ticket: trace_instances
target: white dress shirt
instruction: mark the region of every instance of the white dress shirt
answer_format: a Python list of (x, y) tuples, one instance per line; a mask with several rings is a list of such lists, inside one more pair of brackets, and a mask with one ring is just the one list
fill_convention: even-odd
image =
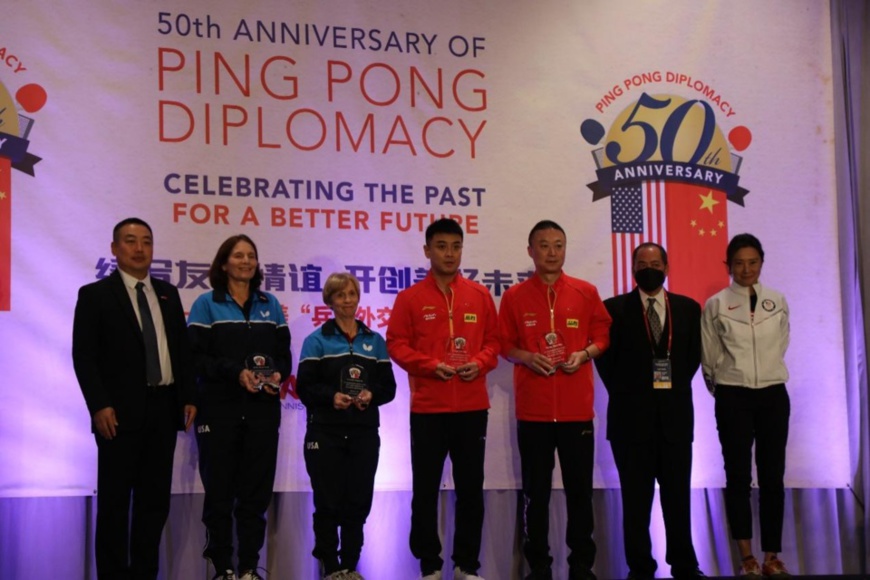
[(157, 336), (158, 350), (162, 377), (160, 383), (162, 385), (169, 385), (174, 382), (171, 361), (165, 329), (158, 297), (152, 285), (150, 275), (141, 281), (119, 269), (120, 274), (126, 288), (141, 329), (141, 315), (139, 310), (136, 287), (137, 282), (142, 282), (144, 286), (143, 290), (149, 305)]

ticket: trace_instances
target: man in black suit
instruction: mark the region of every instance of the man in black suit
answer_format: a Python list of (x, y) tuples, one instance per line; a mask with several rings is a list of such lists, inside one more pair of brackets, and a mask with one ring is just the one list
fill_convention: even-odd
[(701, 351), (700, 326), (701, 309), (698, 303), (690, 298), (664, 291), (663, 284), (668, 271), (667, 254), (664, 248), (655, 243), (644, 243), (633, 251), (633, 271), (637, 287), (631, 292), (608, 299), (604, 303), (613, 320), (610, 330), (610, 348), (594, 361), (609, 395), (607, 419), (607, 434), (619, 474), (623, 507), (623, 532), (630, 579), (653, 579), (657, 566), (652, 551), (649, 527), (655, 484), (658, 479), (667, 541), (666, 559), (675, 578), (702, 578), (691, 537), (690, 494), (694, 416), (691, 381), (699, 366)]
[[(72, 354), (76, 375), (90, 413), (98, 451), (96, 554), (98, 579), (152, 579), (157, 577), (160, 539), (169, 510), (173, 460), (178, 429), (187, 429), (194, 419), (192, 366), (185, 319), (179, 295), (175, 286), (149, 276), (153, 253), (152, 228), (139, 218), (127, 218), (114, 227), (111, 250), (117, 261), (117, 269), (104, 279), (81, 287), (74, 316)], [(129, 515), (132, 495), (132, 522)]]

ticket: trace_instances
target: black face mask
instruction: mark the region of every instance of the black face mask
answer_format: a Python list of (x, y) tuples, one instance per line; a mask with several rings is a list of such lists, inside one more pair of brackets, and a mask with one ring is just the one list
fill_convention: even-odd
[(665, 275), (664, 271), (653, 268), (645, 268), (636, 271), (634, 274), (634, 278), (639, 288), (647, 293), (654, 291), (662, 286), (665, 279)]

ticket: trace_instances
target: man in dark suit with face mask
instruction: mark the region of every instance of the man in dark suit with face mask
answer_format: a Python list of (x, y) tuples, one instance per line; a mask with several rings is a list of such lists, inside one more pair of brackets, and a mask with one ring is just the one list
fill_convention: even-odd
[(658, 566), (652, 554), (649, 526), (656, 479), (659, 484), (667, 541), (666, 558), (675, 579), (704, 577), (699, 568), (691, 537), (690, 504), (693, 428), (694, 421), (691, 381), (699, 366), (701, 352), (700, 325), (701, 307), (691, 298), (667, 292), (663, 286), (668, 271), (667, 254), (664, 248), (655, 243), (644, 243), (633, 251), (633, 271), (637, 286), (633, 291), (605, 300), (604, 304), (613, 320), (610, 330), (610, 348), (594, 362), (609, 394), (607, 421), (607, 434), (619, 474), (623, 507), (623, 532), (630, 579), (652, 579)]

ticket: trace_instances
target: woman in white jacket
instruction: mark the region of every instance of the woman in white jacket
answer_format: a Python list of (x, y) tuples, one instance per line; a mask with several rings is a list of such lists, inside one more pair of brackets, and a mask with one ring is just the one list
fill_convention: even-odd
[[(733, 283), (709, 299), (706, 303), (702, 320), (702, 369), (708, 386), (715, 397), (715, 413), (726, 473), (726, 511), (732, 538), (736, 541), (742, 561), (741, 576), (754, 580), (764, 577), (787, 578), (791, 576), (777, 556), (781, 549), (784, 502), (784, 477), (790, 406), (785, 384), (788, 378), (784, 357), (789, 341), (789, 312), (785, 297), (780, 293), (758, 283), (765, 256), (760, 241), (752, 234), (740, 234), (733, 237), (727, 248), (726, 261)], [(759, 492), (759, 511), (763, 564), (759, 565), (752, 551), (752, 514), (750, 500), (752, 447), (754, 443)]]

